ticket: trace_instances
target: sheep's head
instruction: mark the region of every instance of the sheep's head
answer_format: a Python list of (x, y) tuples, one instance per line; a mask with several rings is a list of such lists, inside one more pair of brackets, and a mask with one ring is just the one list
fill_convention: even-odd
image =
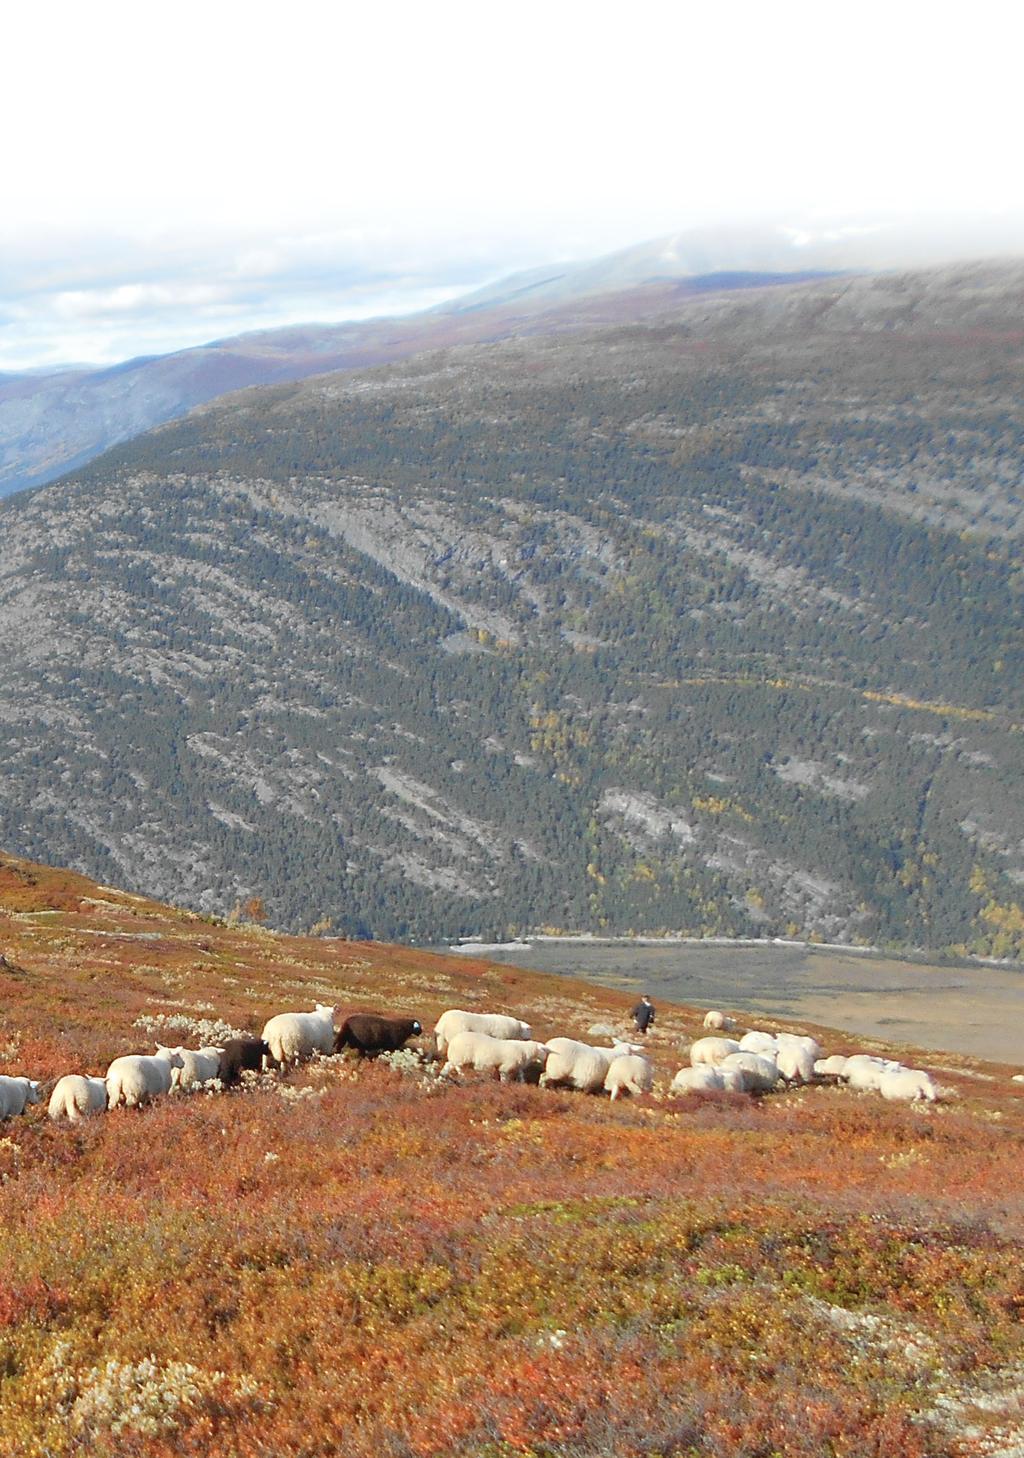
[(32, 1080), (27, 1080), (26, 1102), (29, 1104), (35, 1104), (39, 1102), (42, 1096), (40, 1083)]
[(413, 1020), (412, 1029), (412, 1035), (414, 1036), (422, 1034), (422, 1026), (418, 1020)]

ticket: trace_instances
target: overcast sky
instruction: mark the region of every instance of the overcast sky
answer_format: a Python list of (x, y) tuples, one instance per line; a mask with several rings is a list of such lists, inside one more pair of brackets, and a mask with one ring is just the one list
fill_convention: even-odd
[(111, 361), (274, 324), (350, 318), (423, 307), (519, 267), (596, 254), (687, 226), (753, 218), (815, 223), (896, 214), (958, 219), (1022, 211), (1020, 55), (1024, 31), (1018, 7), (863, 0), (858, 5), (633, 2), (600, 10), (592, 3), (338, 5), (180, 0), (173, 6), (59, 0), (44, 7), (8, 7), (3, 23), (4, 77), (0, 93), (0, 370), (79, 360)]

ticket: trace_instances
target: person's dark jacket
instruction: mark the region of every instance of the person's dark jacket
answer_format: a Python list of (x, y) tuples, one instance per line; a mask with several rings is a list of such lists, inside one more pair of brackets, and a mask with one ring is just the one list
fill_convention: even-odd
[(655, 1021), (655, 1008), (651, 1002), (641, 1001), (632, 1009), (632, 1016), (638, 1030), (644, 1033)]

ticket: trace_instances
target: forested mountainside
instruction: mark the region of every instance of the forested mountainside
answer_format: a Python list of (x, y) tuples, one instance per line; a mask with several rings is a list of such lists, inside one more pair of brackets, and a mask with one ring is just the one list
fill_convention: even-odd
[(395, 939), (526, 928), (800, 934), (1019, 955), (1024, 953), (1020, 563), (1024, 267), (989, 265), (672, 302), (653, 321), (446, 351), (399, 365), (236, 396), (108, 454), (82, 474), (1, 504), (0, 631), (9, 649), (0, 667), (0, 844), (210, 910), (258, 893), (273, 923), (300, 929), (329, 916), (337, 929)]

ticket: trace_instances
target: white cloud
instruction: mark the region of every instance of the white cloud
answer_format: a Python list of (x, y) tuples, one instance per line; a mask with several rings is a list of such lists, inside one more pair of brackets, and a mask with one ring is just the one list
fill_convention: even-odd
[(50, 301), (49, 308), (56, 317), (67, 320), (99, 320), (111, 316), (137, 315), (161, 310), (182, 308), (201, 314), (229, 304), (230, 296), (226, 288), (207, 285), (165, 285), (134, 283), (107, 289), (77, 290), (57, 293)]

